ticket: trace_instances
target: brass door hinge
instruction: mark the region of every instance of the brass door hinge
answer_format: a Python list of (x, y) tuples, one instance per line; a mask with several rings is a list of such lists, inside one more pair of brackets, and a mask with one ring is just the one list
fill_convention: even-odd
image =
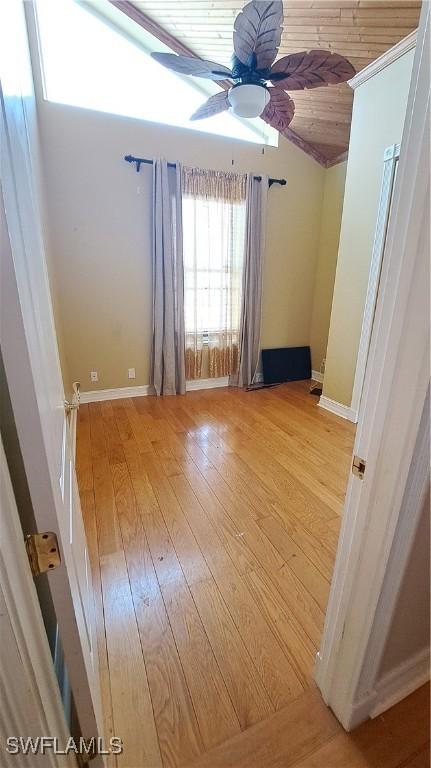
[(366, 467), (366, 461), (355, 454), (353, 458), (352, 469), (352, 473), (362, 479), (364, 475)]
[(45, 532), (28, 535), (25, 540), (25, 544), (30, 565), (33, 576), (39, 575), (60, 566), (61, 561), (56, 533), (50, 532)]

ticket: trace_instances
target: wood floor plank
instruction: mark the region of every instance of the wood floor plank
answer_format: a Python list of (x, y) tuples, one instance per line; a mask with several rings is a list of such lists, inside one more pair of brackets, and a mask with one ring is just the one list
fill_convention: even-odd
[(154, 452), (157, 457), (157, 462), (160, 466), (165, 476), (169, 477), (174, 475), (181, 474), (182, 470), (176, 458), (171, 449), (170, 437), (167, 437), (159, 441), (153, 441), (152, 445)]
[(273, 513), (273, 517), (280, 523), (287, 533), (290, 538), (303, 552), (310, 561), (320, 572), (329, 583), (332, 578), (336, 549), (338, 541), (338, 537), (326, 522), (321, 525), (316, 525), (305, 518), (303, 522), (298, 519), (297, 515), (286, 514), (286, 512), (276, 508)]
[(90, 410), (91, 454), (98, 539), (99, 557), (121, 551), (122, 547), (121, 535), (118, 522), (111, 479), (107, 444), (100, 403), (90, 403)]
[(297, 676), (304, 688), (309, 687), (313, 681), (313, 669), (315, 660), (316, 648), (297, 619), (279, 593), (268, 575), (261, 568), (258, 572), (248, 572), (245, 577), (248, 587), (268, 624), (281, 644)]
[(263, 719), (273, 712), (274, 708), (253, 663), (215, 583), (212, 578), (195, 584), (190, 588), (208, 637), (222, 673), (242, 729), (247, 728), (251, 725)]
[[(252, 430), (259, 435), (261, 444), (270, 451), (273, 457), (283, 466), (298, 477), (306, 488), (330, 505), (334, 503), (342, 503), (345, 491), (345, 475), (348, 471), (349, 457), (343, 452), (333, 461), (329, 472), (327, 457), (322, 450), (316, 450), (313, 445), (302, 443), (281, 429), (276, 419), (270, 420), (265, 418), (265, 414), (259, 411), (255, 418)], [(281, 419), (284, 414), (280, 414)]]
[[(288, 768), (296, 763), (304, 756), (312, 752), (340, 731), (340, 727), (331, 713), (324, 705), (318, 693), (310, 689), (289, 706), (276, 713), (262, 723), (256, 725), (198, 759), (188, 768), (270, 768), (274, 766)], [(320, 768), (334, 768), (331, 764), (320, 763)]]
[[(139, 416), (136, 406), (135, 398), (125, 402), (123, 407), (124, 409), (123, 414), (115, 414), (123, 420), (125, 415), (131, 427), (134, 438), (136, 440), (140, 452), (144, 453), (148, 451), (152, 452), (152, 447), (150, 439), (149, 430), (146, 428), (145, 423)], [(126, 426), (123, 421), (124, 430)]]
[[(136, 766), (144, 768), (157, 768), (163, 766), (155, 724), (152, 704), (130, 589), (124, 553), (117, 552), (101, 557), (101, 572), (104, 604), (105, 608), (105, 621), (115, 734), (122, 738), (124, 750), (118, 758), (118, 768)], [(139, 723), (136, 717), (139, 712)]]
[(396, 768), (429, 768), (430, 764), (430, 742), (413, 757), (406, 762), (401, 765)]
[(429, 739), (429, 685), (420, 689), (376, 719), (367, 721), (353, 732), (347, 733), (343, 731), (302, 760), (294, 764), (296, 768), (321, 768), (326, 765), (335, 768), (397, 768), (404, 764), (409, 765), (409, 758), (416, 759), (417, 753), (423, 751)]
[(267, 536), (263, 535), (261, 530), (245, 501), (238, 493), (227, 485), (216, 469), (209, 469), (205, 472), (204, 476), (211, 489), (235, 524), (240, 530), (240, 534), (248, 548), (262, 566), (270, 570), (281, 568), (284, 561), (276, 547), (271, 542)]
[(124, 453), (121, 439), (111, 402), (107, 401), (101, 403), (101, 414), (105, 436), (107, 453), (110, 464), (124, 463), (125, 461)]
[[(339, 513), (339, 505), (337, 500), (337, 512), (329, 508), (318, 498), (313, 495), (298, 482), (292, 483), (292, 473), (286, 473), (283, 493), (276, 498), (271, 492), (269, 488), (256, 482), (257, 478), (245, 461), (238, 456), (229, 457), (229, 466), (235, 462), (237, 466), (242, 467), (242, 473), (246, 472), (251, 473), (251, 486), (255, 491), (260, 506), (263, 510), (258, 516), (265, 516), (272, 513), (271, 507), (276, 506), (286, 510), (286, 498), (289, 502), (289, 510), (299, 518), (309, 529), (311, 533), (315, 532), (324, 540), (329, 539), (330, 546), (334, 546), (334, 540), (330, 533), (325, 525), (325, 520), (332, 519), (334, 515)], [(225, 451), (218, 451), (210, 444), (204, 447), (205, 452), (209, 455), (215, 466), (220, 470), (220, 458), (217, 462), (217, 454), (224, 456)], [(242, 440), (237, 447), (245, 447), (250, 445), (250, 439), (253, 444), (253, 428), (246, 434), (246, 440)], [(259, 455), (259, 459), (265, 458), (273, 465), (273, 458), (261, 450), (261, 443), (256, 451)], [(227, 417), (225, 412), (225, 418), (231, 419), (234, 424), (243, 423), (235, 413)], [(231, 444), (231, 436), (224, 434), (224, 440)], [(281, 465), (277, 467), (279, 477)], [(217, 406), (213, 411), (218, 412)]]
[(134, 438), (124, 442), (123, 446), (127, 464), (137, 504), (141, 515), (153, 512), (158, 509), (158, 503), (153, 489), (144, 468), (143, 461), (143, 456), (139, 451), (137, 442)]
[(263, 414), (273, 423), (280, 427), (300, 448), (304, 455), (311, 453), (320, 458), (321, 464), (326, 465), (330, 459), (331, 472), (343, 476), (348, 472), (351, 454), (351, 445), (349, 440), (347, 450), (344, 444), (342, 445), (328, 441), (326, 431), (316, 429), (315, 423), (311, 424), (304, 419), (304, 412), (294, 408), (286, 408), (284, 403), (276, 408), (272, 403), (263, 409)]
[(201, 550), (185, 517), (175, 494), (169, 482), (169, 478), (163, 473), (157, 458), (147, 455), (143, 461), (144, 469), (155, 493), (159, 507), (186, 579), (189, 586), (199, 581), (210, 579), (211, 574)]
[(214, 546), (208, 535), (208, 528), (205, 522), (205, 513), (186, 478), (179, 476), (170, 479), (184, 512), (188, 519), (218, 587), (242, 638), (259, 672), (264, 685), (275, 707), (280, 708), (300, 694), (303, 689), (301, 684), (275, 636), (258, 609), (245, 583), (229, 557), (223, 555), (223, 550)]
[(240, 571), (244, 572), (255, 569), (259, 566), (259, 562), (242, 535), (242, 527), (232, 520), (203, 476), (198, 470), (196, 466), (183, 465), (183, 472), (208, 517), (216, 528), (228, 553)]
[[(125, 751), (118, 768), (177, 768), (194, 765), (258, 768), (287, 766), (338, 738), (338, 728), (325, 708), (319, 709), (312, 679), (315, 650), (319, 643), (337, 540), (340, 508), (354, 428), (319, 410), (303, 382), (258, 392), (224, 389), (192, 392), (183, 397), (164, 398), (144, 397), (84, 405), (78, 420), (77, 471), (84, 503), (94, 581), (106, 735), (114, 732), (125, 740)], [(237, 744), (242, 736), (250, 736), (250, 743)], [(315, 716), (311, 727), (308, 720), (310, 710)]]
[[(204, 469), (215, 467), (231, 489), (235, 489), (246, 501), (247, 510), (254, 519), (274, 515), (279, 518), (294, 540), (300, 535), (302, 540), (300, 546), (309, 541), (309, 546), (306, 553), (329, 580), (332, 574), (334, 554), (337, 543), (337, 535), (334, 531), (333, 516), (330, 527), (327, 514), (322, 514), (321, 508), (310, 504), (310, 499), (296, 495), (295, 499), (289, 498), (288, 502), (282, 501), (267, 487), (261, 484), (258, 477), (241, 458), (231, 453), (227, 458), (225, 452), (210, 445), (204, 448), (208, 463)], [(330, 516), (334, 515), (331, 509)]]
[(283, 527), (273, 516), (260, 519), (259, 525), (280, 553), (284, 561), (289, 567), (309, 592), (323, 611), (325, 612), (329, 594), (329, 583), (306, 556), (300, 547), (290, 537), (287, 532)]
[(219, 668), (179, 563), (160, 512), (144, 515), (143, 521), (158, 579), (196, 714), (202, 739), (206, 749), (225, 740), (241, 728)]
[(88, 404), (83, 404), (80, 408), (78, 413), (77, 430), (79, 433), (79, 438), (76, 445), (76, 471), (80, 490), (84, 492), (93, 490), (93, 480), (91, 450), (91, 439), (90, 422)]
[(102, 457), (107, 457), (105, 435), (101, 411), (101, 404), (97, 402), (88, 404), (88, 411), (90, 423), (91, 453), (92, 461)]
[[(243, 546), (248, 550), (248, 556), (241, 567), (242, 560), (239, 561), (240, 567), (246, 570), (253, 569), (264, 562), (269, 569), (282, 567), (283, 561), (275, 547), (271, 543), (262, 533), (256, 523), (259, 516), (253, 506), (248, 503), (247, 497), (239, 492), (237, 488), (229, 485), (218, 471), (209, 461), (203, 462), (199, 455), (198, 462), (194, 467), (194, 463), (180, 461), (184, 473), (191, 483), (195, 483), (196, 467), (200, 472), (210, 490), (212, 498), (209, 508), (224, 528), (226, 524), (232, 534), (231, 524), (233, 524), (235, 538), (241, 538)], [(204, 494), (204, 485), (200, 482), (200, 492)], [(231, 523), (226, 520), (226, 514), (230, 517)]]
[[(94, 603), (99, 672), (102, 710), (104, 727), (104, 738), (108, 744), (111, 737), (116, 735), (114, 729), (108, 658), (106, 640), (104, 611), (97, 536), (97, 526), (95, 510), (94, 494), (92, 490), (81, 490), (80, 497), (87, 543), (92, 580)], [(110, 754), (107, 758), (108, 768), (114, 768), (117, 764), (116, 755)]]
[(247, 444), (240, 445), (237, 452), (258, 476), (261, 482), (269, 488), (282, 502), (288, 500), (293, 504), (298, 504), (300, 508), (304, 506), (304, 499), (308, 495), (319, 509), (328, 509), (328, 519), (339, 514), (342, 505), (339, 499), (326, 489), (318, 496), (308, 488), (304, 487), (301, 477), (293, 476), (285, 467), (281, 466), (267, 450), (256, 451), (254, 442), (250, 440)]
[(93, 466), (94, 488), (95, 504), (98, 534), (99, 554), (101, 557), (109, 554), (122, 551), (122, 547), (121, 534), (118, 522), (111, 477), (108, 457), (106, 456), (93, 460)]
[(117, 464), (111, 468), (115, 498), (121, 530), (132, 596), (153, 706), (156, 727), (164, 766), (174, 767), (193, 759), (204, 750), (195, 714), (152, 561), (142, 522), (133, 492), (127, 465)]
[(280, 592), (282, 597), (288, 606), (291, 613), (295, 616), (314, 645), (317, 651), (319, 645), (321, 636), (323, 631), (324, 619), (324, 613), (311, 595), (287, 564), (271, 576), (272, 580), (274, 584)]

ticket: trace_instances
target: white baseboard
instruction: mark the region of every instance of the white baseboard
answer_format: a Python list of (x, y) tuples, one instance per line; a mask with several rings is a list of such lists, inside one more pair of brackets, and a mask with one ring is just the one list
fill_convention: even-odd
[(383, 677), (376, 686), (377, 698), (374, 706), (370, 713), (370, 717), (376, 717), (397, 703), (423, 685), (429, 680), (430, 674), (430, 648), (425, 648), (417, 653), (411, 658), (402, 663)]
[(319, 383), (323, 383), (323, 374), (317, 371), (313, 370), (312, 371), (312, 380), (313, 380)]
[(229, 377), (227, 376), (225, 377), (214, 378), (200, 379), (190, 380), (186, 382), (186, 391), (192, 391), (205, 389), (209, 389), (221, 387), (225, 387), (229, 386)]
[(425, 648), (399, 665), (381, 678), (367, 693), (354, 703), (350, 711), (346, 712), (341, 722), (346, 731), (351, 731), (370, 718), (374, 719), (408, 696), (428, 681), (430, 677), (430, 648)]
[(357, 411), (350, 407), (346, 406), (328, 398), (322, 395), (319, 400), (318, 405), (322, 408), (329, 411), (334, 414), (352, 422), (357, 424), (358, 416)]
[(152, 393), (152, 389), (150, 385), (144, 385), (140, 386), (116, 388), (110, 389), (87, 391), (81, 391), (80, 396), (80, 402), (83, 403), (98, 402), (108, 400), (127, 398), (142, 396), (146, 396)]
[[(143, 385), (141, 386), (116, 388), (110, 389), (87, 391), (81, 391), (80, 396), (80, 403), (99, 402), (109, 400), (119, 399), (150, 395), (154, 393), (153, 389), (151, 385)], [(223, 387), (229, 386), (229, 377), (214, 378), (190, 380), (186, 382), (186, 391), (190, 391)]]

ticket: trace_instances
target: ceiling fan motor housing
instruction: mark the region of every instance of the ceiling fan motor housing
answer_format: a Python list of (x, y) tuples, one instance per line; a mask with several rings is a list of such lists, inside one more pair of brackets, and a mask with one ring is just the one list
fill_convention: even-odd
[(247, 64), (242, 63), (235, 54), (232, 57), (232, 77), (234, 84), (229, 91), (229, 102), (234, 113), (238, 116), (248, 118), (257, 117), (262, 113), (269, 101), (270, 97), (270, 93), (266, 86), (266, 82), (269, 74), (269, 70), (261, 70), (257, 69), (256, 55), (253, 52)]
[(232, 64), (231, 68), (232, 72), (232, 79), (239, 84), (259, 84), (264, 85), (270, 78), (271, 74), (269, 69), (258, 69), (257, 64), (256, 56), (253, 52), (247, 64), (242, 63), (234, 53), (232, 56)]

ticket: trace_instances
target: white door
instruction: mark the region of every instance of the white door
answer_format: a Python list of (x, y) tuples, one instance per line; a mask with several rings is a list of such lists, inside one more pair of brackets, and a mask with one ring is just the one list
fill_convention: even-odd
[(0, 339), (4, 365), (34, 513), (39, 532), (52, 531), (57, 534), (62, 561), (58, 568), (49, 573), (49, 582), (75, 704), (83, 737), (90, 738), (102, 733), (97, 647), (95, 641), (92, 588), (86, 545), (67, 419), (64, 408), (64, 396), (50, 296), (42, 232), (37, 171), (38, 147), (34, 97), (23, 5), (20, 1), (2, 4), (0, 11), (0, 41), (1, 113), (0, 117), (2, 198), (0, 202), (2, 218)]
[(76, 768), (77, 764), (72, 750), (68, 755), (59, 755), (48, 742), (42, 747), (39, 739), (49, 736), (57, 739), (63, 750), (70, 734), (65, 717), (37, 596), (26, 554), (19, 517), (2, 442), (0, 438), (0, 525), (2, 534), (0, 538), (0, 631), (1, 643), (0, 666), (0, 699), (2, 703), (0, 714), (0, 764), (6, 768), (43, 768)]

